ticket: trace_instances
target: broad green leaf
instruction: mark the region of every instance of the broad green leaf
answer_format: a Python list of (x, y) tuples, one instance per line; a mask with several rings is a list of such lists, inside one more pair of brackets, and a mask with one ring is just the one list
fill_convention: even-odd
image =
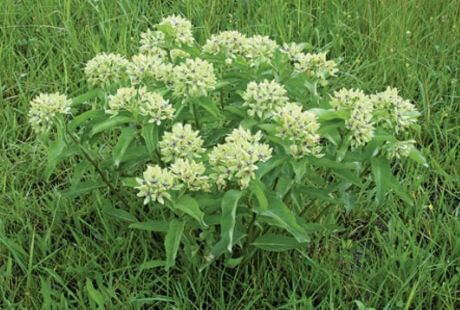
[(141, 264), (139, 268), (143, 271), (143, 270), (155, 268), (161, 267), (165, 266), (166, 262), (163, 260), (150, 260), (152, 261), (148, 261)]
[(102, 207), (102, 211), (107, 215), (116, 219), (128, 222), (134, 222), (132, 223), (138, 222), (137, 218), (133, 215), (127, 211), (125, 210), (112, 207), (107, 204)]
[(185, 224), (184, 222), (180, 222), (174, 218), (170, 223), (168, 230), (165, 237), (164, 243), (166, 254), (166, 260), (165, 269), (168, 270), (175, 265), (175, 262)]
[(101, 89), (93, 89), (72, 99), (72, 106), (77, 106), (86, 102), (94, 98), (104, 96), (104, 91)]
[(363, 187), (363, 185), (358, 175), (356, 175), (353, 171), (342, 169), (333, 169), (332, 171), (341, 178), (350, 182), (360, 187)]
[(239, 200), (242, 196), (242, 192), (235, 190), (228, 190), (225, 194), (222, 200), (221, 207), (222, 207), (221, 228), (221, 237), (228, 251), (232, 253), (232, 248), (236, 218), (236, 211)]
[(259, 203), (259, 206), (261, 210), (267, 210), (268, 208), (268, 201), (266, 197), (265, 198), (264, 189), (263, 191), (264, 186), (262, 182), (258, 180), (252, 180), (249, 186), (251, 193), (255, 195)]
[(392, 174), (390, 165), (388, 161), (384, 158), (375, 158), (377, 157), (371, 159), (371, 166), (374, 179), (376, 186), (376, 200), (378, 204), (383, 203), (385, 196), (389, 189)]
[(360, 168), (360, 164), (356, 162), (339, 162), (325, 158), (308, 157), (308, 163), (313, 165), (315, 166), (328, 168), (337, 169), (348, 169), (352, 170)]
[(101, 110), (90, 110), (88, 111), (81, 113), (83, 114), (78, 115), (71, 120), (68, 124), (68, 129), (73, 132), (74, 131), (80, 126), (90, 119), (99, 118), (106, 116), (105, 112)]
[(427, 163), (426, 159), (419, 150), (414, 147), (410, 152), (409, 154), (409, 158), (424, 166), (424, 167), (428, 167), (428, 163)]
[(95, 289), (93, 285), (91, 280), (88, 277), (86, 280), (86, 289), (91, 300), (95, 302), (98, 306), (99, 308), (103, 309), (105, 301), (103, 300), (105, 299), (103, 295), (98, 291)]
[(120, 136), (118, 141), (113, 150), (113, 158), (114, 164), (117, 168), (121, 162), (122, 161), (127, 149), (135, 137), (136, 130), (132, 127), (127, 127), (123, 128)]
[(295, 238), (288, 236), (276, 234), (268, 233), (258, 237), (254, 242), (250, 243), (257, 248), (269, 251), (280, 252), (293, 249), (298, 248), (305, 245), (305, 243), (299, 243)]
[(262, 211), (258, 214), (271, 218), (276, 224), (276, 225), (284, 229), (294, 236), (298, 242), (305, 242), (309, 241), (308, 235), (304, 229), (297, 221), (295, 214), (277, 197), (275, 193), (265, 188), (264, 190), (265, 194), (269, 202), (269, 208), (266, 210), (259, 210)]
[(198, 204), (197, 201), (190, 196), (188, 195), (184, 195), (175, 203), (174, 204), (174, 208), (175, 208), (189, 215), (196, 220), (204, 227), (208, 227), (208, 226), (204, 221), (204, 214), (200, 209)]
[(317, 116), (319, 120), (323, 120), (344, 119), (348, 119), (349, 115), (349, 112), (345, 110), (336, 111), (331, 109), (327, 110), (328, 109), (314, 108), (307, 111), (313, 113)]
[(145, 142), (146, 147), (150, 155), (152, 155), (155, 151), (158, 141), (158, 128), (159, 127), (154, 124), (148, 124), (143, 127), (141, 131), (141, 135), (143, 138)]
[(132, 122), (134, 122), (134, 121), (131, 117), (118, 115), (120, 116), (117, 116), (111, 117), (102, 122), (97, 124), (93, 127), (91, 131), (90, 136), (94, 136), (94, 135), (109, 129), (111, 129), (120, 125)]
[[(221, 240), (218, 242), (211, 248), (209, 256), (205, 258), (209, 261), (205, 265), (200, 268), (201, 271), (204, 267), (206, 267), (211, 262), (216, 259), (222, 255), (226, 252), (227, 252), (227, 246), (224, 241), (225, 240)], [(234, 234), (232, 242), (232, 246), (236, 244), (242, 240), (246, 235), (236, 230)]]
[(220, 111), (217, 105), (211, 98), (207, 97), (202, 97), (195, 99), (193, 103), (196, 104), (204, 109), (215, 118), (221, 117), (220, 116)]
[(92, 191), (96, 189), (106, 187), (106, 185), (100, 181), (84, 181), (86, 182), (81, 182), (72, 187), (68, 190), (63, 192), (63, 196), (70, 197), (76, 197)]
[(257, 178), (259, 179), (277, 167), (281, 165), (287, 161), (288, 157), (289, 156), (283, 155), (279, 155), (273, 157), (269, 160), (261, 164), (257, 170), (256, 173)]
[(319, 189), (302, 185), (297, 185), (293, 190), (293, 191), (299, 192), (307, 196), (311, 201), (311, 198), (318, 199), (332, 203), (338, 204), (340, 202), (336, 199), (334, 198), (329, 194), (332, 193), (328, 190), (323, 189)]
[(156, 232), (167, 232), (169, 228), (169, 224), (164, 221), (152, 220), (150, 221), (133, 223), (129, 225), (129, 228), (142, 230)]
[(56, 168), (57, 164), (62, 160), (63, 156), (62, 156), (64, 151), (66, 147), (66, 143), (63, 136), (60, 134), (58, 134), (57, 139), (51, 143), (48, 149), (47, 164), (44, 173), (45, 179), (48, 180)]

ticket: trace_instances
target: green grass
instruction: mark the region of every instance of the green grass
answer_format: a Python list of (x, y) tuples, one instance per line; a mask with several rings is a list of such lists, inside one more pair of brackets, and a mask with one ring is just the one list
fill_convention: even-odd
[[(356, 299), (377, 309), (454, 309), (460, 307), (460, 176), (460, 102), (459, 91), (460, 45), (460, 0), (354, 0), (191, 0), (187, 1), (35, 0), (0, 0), (0, 308), (46, 309), (95, 308), (98, 300), (103, 300), (107, 309), (283, 309), (354, 309)], [(139, 34), (162, 17), (172, 13), (185, 15), (194, 23), (198, 40), (202, 42), (210, 34), (219, 30), (236, 29), (249, 34), (266, 34), (279, 41), (309, 42), (313, 50), (328, 50), (330, 58), (341, 59), (341, 73), (336, 86), (359, 87), (370, 92), (383, 90), (387, 84), (400, 88), (403, 96), (414, 101), (422, 113), (418, 143), (429, 162), (429, 169), (408, 162), (394, 169), (417, 203), (414, 208), (395, 202), (379, 207), (361, 200), (350, 211), (337, 207), (325, 212), (319, 221), (337, 224), (342, 228), (331, 235), (314, 235), (306, 257), (296, 253), (257, 254), (250, 264), (234, 269), (218, 263), (201, 273), (191, 270), (182, 259), (176, 269), (167, 273), (161, 269), (140, 269), (142, 262), (164, 258), (162, 239), (148, 233), (135, 231), (101, 211), (102, 197), (97, 193), (74, 201), (61, 197), (59, 192), (69, 181), (65, 164), (48, 184), (40, 176), (45, 164), (44, 153), (27, 122), (28, 101), (40, 92), (64, 91), (73, 96), (85, 91), (83, 64), (97, 52), (108, 51), (131, 54), (135, 51)]]

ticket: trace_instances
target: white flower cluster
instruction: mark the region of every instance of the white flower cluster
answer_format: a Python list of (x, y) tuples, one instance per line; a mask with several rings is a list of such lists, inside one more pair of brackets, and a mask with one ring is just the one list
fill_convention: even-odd
[(186, 45), (192, 45), (195, 40), (193, 36), (192, 27), (193, 27), (190, 21), (178, 15), (172, 15), (162, 19), (158, 26), (167, 26), (171, 28), (172, 32), (171, 34), (175, 43), (179, 45), (183, 44)]
[(327, 79), (330, 77), (334, 77), (338, 71), (336, 63), (334, 61), (326, 59), (326, 53), (311, 54), (309, 53), (298, 53), (295, 57), (294, 67), (296, 71), (306, 73), (310, 77), (317, 79), (320, 83), (323, 86), (327, 85)]
[(334, 95), (331, 100), (331, 105), (337, 110), (344, 108), (350, 110), (350, 116), (346, 122), (346, 128), (351, 132), (351, 145), (353, 149), (367, 144), (374, 136), (374, 127), (373, 116), (374, 108), (369, 96), (365, 95), (361, 90), (346, 89), (342, 89), (333, 93)]
[(302, 107), (294, 103), (289, 103), (285, 106), (278, 109), (276, 116), (277, 121), (280, 125), (279, 134), (280, 137), (290, 142), (290, 151), (293, 156), (297, 158), (300, 158), (306, 155), (313, 155), (317, 157), (321, 157), (321, 152), (322, 148), (320, 144), (320, 137), (317, 132), (320, 126), (314, 113), (306, 111), (302, 111)]
[(284, 43), (281, 49), (280, 49), (282, 53), (284, 53), (288, 56), (289, 60), (293, 62), (297, 61), (299, 55), (302, 55), (304, 48), (305, 47), (301, 44), (297, 44), (299, 43), (291, 42), (293, 43)]
[(272, 40), (267, 36), (256, 35), (248, 38), (247, 43), (245, 46), (244, 56), (249, 62), (252, 65), (256, 64), (258, 61), (267, 62), (271, 60), (279, 46), (276, 42)]
[(152, 55), (156, 56), (158, 55), (162, 55), (166, 56), (166, 52), (162, 48), (165, 44), (165, 34), (160, 31), (153, 31), (149, 28), (147, 31), (141, 34), (140, 46), (139, 51), (142, 54)]
[(159, 125), (163, 120), (170, 119), (174, 117), (175, 110), (169, 102), (170, 101), (164, 99), (162, 95), (156, 92), (151, 92), (147, 91), (146, 87), (143, 87), (138, 90), (133, 87), (128, 87), (124, 88), (119, 88), (116, 94), (108, 96), (108, 107), (105, 112), (113, 116), (117, 115), (120, 111), (125, 110), (134, 114), (138, 113), (149, 118), (149, 122)]
[(161, 81), (166, 84), (170, 82), (173, 68), (172, 64), (164, 62), (164, 57), (161, 55), (143, 54), (139, 54), (132, 57), (131, 61), (127, 67), (127, 73), (130, 79), (132, 84), (139, 84), (145, 79), (151, 78), (157, 81)]
[(92, 59), (87, 62), (85, 69), (85, 74), (90, 85), (96, 86), (100, 86), (104, 87), (114, 83), (120, 82), (123, 77), (129, 62), (126, 58), (118, 54), (106, 53), (102, 53), (97, 55)]
[(386, 145), (386, 149), (387, 157), (390, 159), (399, 159), (402, 157), (408, 157), (413, 149), (415, 148), (415, 145), (416, 141), (414, 140), (409, 140), (405, 141), (399, 141), (392, 143), (388, 142)]
[(237, 55), (243, 55), (247, 48), (248, 42), (248, 38), (243, 34), (237, 31), (223, 31), (218, 34), (214, 34), (208, 39), (203, 47), (204, 52), (216, 55), (216, 54), (223, 53), (227, 58), (229, 64), (235, 59)]
[(172, 172), (157, 165), (154, 166), (148, 165), (146, 169), (143, 174), (143, 178), (137, 178), (138, 186), (135, 188), (139, 190), (138, 197), (145, 197), (144, 204), (148, 204), (151, 200), (153, 202), (157, 201), (161, 204), (164, 204), (164, 199), (170, 200), (171, 196), (169, 192), (171, 190), (176, 189), (176, 178)]
[(246, 90), (243, 95), (244, 103), (243, 105), (249, 107), (248, 114), (251, 116), (256, 116), (261, 119), (271, 118), (279, 107), (283, 107), (288, 103), (289, 99), (287, 96), (287, 92), (282, 85), (273, 80), (271, 81), (265, 80), (259, 83), (253, 81), (248, 84)]
[(170, 168), (171, 171), (185, 188), (191, 191), (210, 191), (211, 186), (209, 176), (206, 176), (205, 173), (206, 169), (203, 163), (196, 162), (192, 160), (180, 158), (177, 158)]
[(216, 87), (216, 77), (214, 73), (214, 69), (212, 64), (206, 61), (197, 58), (195, 59), (186, 59), (186, 61), (174, 67), (172, 74), (172, 82), (174, 93), (179, 96), (190, 97), (194, 97), (205, 96)]
[(266, 161), (271, 157), (272, 149), (266, 144), (260, 142), (262, 135), (260, 131), (253, 135), (249, 131), (241, 128), (236, 129), (225, 139), (225, 143), (215, 146), (209, 156), (209, 162), (215, 172), (211, 177), (216, 180), (217, 187), (221, 189), (227, 186), (227, 181), (237, 181), (242, 190), (247, 187), (251, 179), (255, 178), (255, 172), (258, 168), (257, 163)]
[(159, 143), (160, 151), (163, 161), (167, 162), (171, 162), (178, 158), (187, 158), (191, 159), (200, 157), (205, 150), (202, 146), (203, 145), (203, 141), (198, 132), (193, 130), (190, 124), (185, 124), (177, 123), (172, 127), (172, 131), (164, 133), (163, 139)]
[(386, 112), (386, 115), (379, 120), (385, 127), (394, 129), (396, 133), (403, 131), (416, 123), (419, 113), (413, 104), (409, 100), (405, 100), (399, 96), (398, 90), (395, 88), (388, 87), (385, 91), (370, 96), (370, 98), (376, 109), (382, 110)]
[(30, 103), (30, 109), (28, 114), (29, 120), (33, 130), (37, 133), (43, 133), (50, 129), (53, 122), (54, 117), (60, 114), (69, 114), (70, 112), (71, 100), (66, 97), (68, 96), (58, 93), (54, 93), (50, 94), (41, 94), (34, 98)]

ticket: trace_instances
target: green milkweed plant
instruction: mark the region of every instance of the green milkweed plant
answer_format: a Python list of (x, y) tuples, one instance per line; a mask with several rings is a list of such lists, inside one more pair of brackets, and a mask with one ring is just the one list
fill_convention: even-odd
[(311, 232), (320, 226), (305, 219), (305, 211), (314, 203), (321, 206), (336, 205), (350, 206), (350, 196), (357, 190), (365, 190), (367, 200), (381, 205), (389, 196), (409, 204), (413, 201), (392, 174), (392, 163), (406, 156), (426, 165), (413, 137), (419, 113), (413, 104), (399, 95), (397, 89), (389, 87), (380, 93), (368, 94), (358, 89), (333, 89), (331, 81), (338, 73), (337, 64), (323, 53), (307, 53), (305, 44), (292, 43), (280, 45), (269, 37), (257, 35), (250, 37), (236, 31), (225, 31), (213, 35), (201, 46), (195, 41), (191, 22), (178, 15), (165, 18), (152, 29), (141, 34), (139, 53), (129, 59), (118, 54), (101, 53), (86, 63), (85, 73), (89, 87), (88, 92), (72, 99), (60, 93), (42, 94), (30, 101), (29, 122), (47, 149), (48, 159), (44, 174), (48, 179), (63, 159), (72, 164), (71, 181), (64, 195), (80, 198), (92, 190), (102, 194), (104, 207), (109, 214), (128, 222), (130, 227), (164, 234), (166, 258), (160, 262), (167, 270), (173, 266), (180, 249), (193, 265), (204, 267), (224, 255), (231, 266), (249, 258), (258, 249), (276, 251), (305, 248)]

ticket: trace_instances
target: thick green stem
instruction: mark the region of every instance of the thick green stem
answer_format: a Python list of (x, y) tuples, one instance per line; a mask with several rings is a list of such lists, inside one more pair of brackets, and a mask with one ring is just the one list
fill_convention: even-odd
[(201, 131), (201, 127), (198, 119), (198, 115), (197, 111), (196, 104), (193, 100), (191, 103), (190, 101), (191, 106), (191, 110), (193, 115), (196, 127), (199, 131)]

